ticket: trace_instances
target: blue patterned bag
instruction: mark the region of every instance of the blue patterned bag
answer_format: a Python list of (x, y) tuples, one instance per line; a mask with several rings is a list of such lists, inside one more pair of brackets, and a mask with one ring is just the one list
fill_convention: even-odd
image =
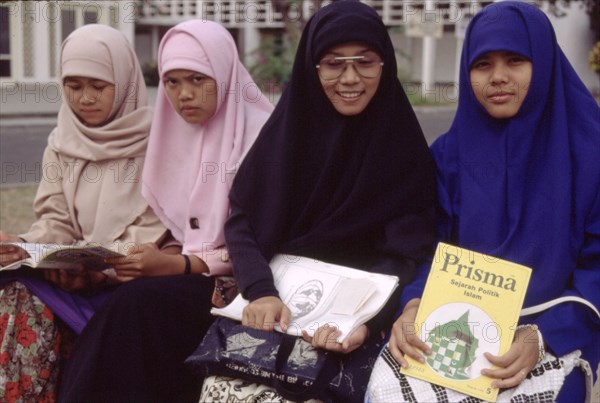
[(295, 401), (314, 399), (326, 401), (335, 401), (358, 402), (363, 400), (368, 380), (377, 355), (383, 345), (383, 341), (379, 343), (366, 343), (362, 347), (347, 355), (338, 354), (315, 348), (301, 338), (277, 332), (269, 332), (244, 326), (237, 322), (226, 318), (219, 317), (213, 323), (202, 342), (195, 351), (186, 361), (196, 372), (205, 377), (215, 375), (236, 378), (272, 386), (285, 398)]

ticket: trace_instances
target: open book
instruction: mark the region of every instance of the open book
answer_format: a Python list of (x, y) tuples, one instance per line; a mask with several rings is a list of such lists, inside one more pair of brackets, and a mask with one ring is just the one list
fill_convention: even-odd
[(0, 267), (0, 271), (16, 270), (22, 267), (49, 269), (89, 270), (102, 271), (112, 266), (103, 261), (107, 258), (118, 257), (123, 255), (96, 244), (74, 246), (70, 245), (50, 244), (6, 242), (0, 244), (0, 248), (6, 245), (14, 245), (23, 249), (28, 252), (29, 257), (6, 266)]
[[(341, 332), (337, 342), (341, 342), (354, 330), (372, 318), (383, 308), (397, 286), (399, 279), (395, 276), (373, 273), (324, 262), (309, 258), (290, 255), (276, 255), (270, 263), (276, 287), (282, 300), (293, 313), (287, 333), (300, 336), (304, 329), (311, 337), (319, 327), (325, 324), (336, 325)], [(240, 294), (225, 308), (212, 308), (211, 313), (240, 321), (244, 307), (249, 303)]]

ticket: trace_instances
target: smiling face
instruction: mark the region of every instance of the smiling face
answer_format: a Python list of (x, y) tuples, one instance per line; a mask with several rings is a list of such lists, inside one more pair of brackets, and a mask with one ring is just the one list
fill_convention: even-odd
[(165, 91), (173, 107), (176, 111), (187, 123), (194, 124), (202, 124), (209, 120), (215, 114), (217, 107), (217, 86), (215, 80), (201, 73), (189, 70), (181, 69), (177, 69), (166, 72), (163, 76), (163, 80)]
[[(332, 47), (319, 61), (319, 78), (325, 93), (336, 110), (341, 114), (347, 116), (360, 114), (368, 105), (377, 91), (381, 76), (381, 57), (372, 49), (364, 44), (351, 42)], [(340, 77), (332, 78), (323, 72), (323, 66), (330, 64), (333, 70), (340, 68), (333, 63), (343, 63)], [(369, 77), (359, 74), (366, 71)], [(374, 67), (376, 75), (370, 74)]]
[(525, 57), (515, 53), (503, 51), (495, 51), (487, 53), (475, 60), (470, 69), (470, 79), (472, 88), (476, 98), (491, 116), (498, 119), (504, 119), (511, 118), (517, 114), (527, 94), (532, 76), (532, 63)]
[(111, 113), (115, 95), (115, 85), (105, 81), (86, 77), (76, 76), (71, 77), (66, 77), (63, 82), (63, 90), (68, 104), (71, 109), (83, 124), (90, 127), (97, 127), (102, 126), (108, 122)]

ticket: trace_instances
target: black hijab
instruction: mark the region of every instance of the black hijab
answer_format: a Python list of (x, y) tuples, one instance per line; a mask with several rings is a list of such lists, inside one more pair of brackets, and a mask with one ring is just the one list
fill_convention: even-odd
[[(374, 268), (382, 265), (381, 258), (420, 260), (428, 252), (434, 237), (433, 215), (435, 196), (434, 168), (427, 145), (413, 110), (398, 80), (394, 50), (389, 35), (378, 14), (370, 7), (357, 1), (339, 1), (326, 6), (313, 16), (304, 30), (295, 59), (291, 79), (276, 108), (238, 171), (230, 195), (231, 202), (247, 216), (262, 254), (268, 262), (275, 253), (291, 253), (385, 272), (390, 270)], [(336, 111), (324, 92), (315, 67), (321, 56), (332, 47), (347, 42), (361, 42), (371, 47), (382, 56), (384, 63), (379, 89), (365, 110), (356, 116), (344, 116)]]

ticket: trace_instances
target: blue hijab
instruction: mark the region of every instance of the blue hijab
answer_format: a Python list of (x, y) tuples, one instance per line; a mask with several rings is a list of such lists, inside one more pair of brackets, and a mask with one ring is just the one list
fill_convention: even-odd
[[(438, 168), (438, 191), (442, 210), (440, 230), (442, 238), (461, 246), (520, 263), (533, 268), (533, 273), (524, 306), (534, 305), (565, 295), (580, 295), (600, 307), (600, 109), (571, 66), (557, 43), (554, 31), (548, 18), (534, 6), (517, 2), (503, 2), (488, 6), (475, 16), (468, 28), (461, 59), (459, 106), (450, 130), (431, 146)], [(493, 119), (476, 100), (469, 78), (470, 65), (480, 56), (491, 51), (510, 51), (526, 56), (532, 63), (532, 82), (519, 112), (510, 119)], [(525, 323), (538, 323), (546, 341), (557, 354), (561, 355), (577, 348), (581, 349), (596, 369), (600, 353), (598, 348), (599, 322), (583, 305), (568, 303), (549, 310), (535, 318), (524, 318)]]

